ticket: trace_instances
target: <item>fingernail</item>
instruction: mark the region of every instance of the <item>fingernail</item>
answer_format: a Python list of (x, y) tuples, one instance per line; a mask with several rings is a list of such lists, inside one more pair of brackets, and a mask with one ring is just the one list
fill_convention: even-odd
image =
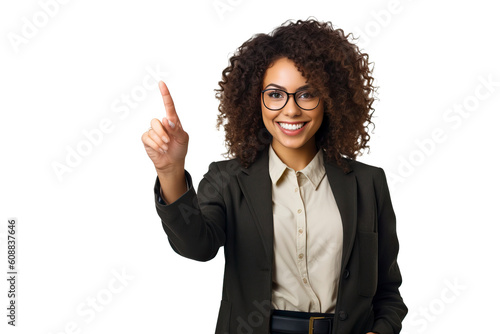
[(168, 150), (168, 147), (166, 145), (162, 145), (163, 150), (166, 151)]
[(169, 120), (168, 121), (169, 126), (173, 129), (175, 126), (175, 124)]
[(169, 141), (167, 137), (163, 136), (162, 135), (162, 140), (166, 143), (168, 144)]

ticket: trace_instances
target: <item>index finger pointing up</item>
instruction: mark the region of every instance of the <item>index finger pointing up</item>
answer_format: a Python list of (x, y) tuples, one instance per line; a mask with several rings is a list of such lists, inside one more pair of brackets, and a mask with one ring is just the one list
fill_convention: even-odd
[(159, 86), (162, 96), (166, 112), (167, 119), (175, 123), (178, 121), (177, 116), (173, 100), (171, 96), (167, 86), (166, 85), (163, 81), (159, 81)]

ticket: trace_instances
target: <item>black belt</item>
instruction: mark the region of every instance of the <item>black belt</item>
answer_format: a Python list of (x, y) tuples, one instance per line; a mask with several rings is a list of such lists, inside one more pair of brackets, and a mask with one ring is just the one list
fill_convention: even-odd
[(299, 312), (293, 311), (273, 310), (271, 318), (271, 330), (272, 334), (278, 333), (289, 334), (333, 334), (333, 322), (334, 314), (328, 313), (319, 313)]

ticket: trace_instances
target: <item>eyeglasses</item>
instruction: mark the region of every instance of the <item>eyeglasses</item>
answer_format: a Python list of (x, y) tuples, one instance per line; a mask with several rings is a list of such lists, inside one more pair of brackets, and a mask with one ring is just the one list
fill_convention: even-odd
[(273, 110), (279, 110), (283, 108), (287, 104), (290, 95), (292, 95), (297, 106), (304, 110), (312, 110), (316, 108), (319, 104), (320, 98), (318, 94), (311, 90), (304, 90), (298, 91), (294, 93), (289, 93), (283, 90), (275, 88), (271, 88), (262, 91), (262, 99), (264, 104), (268, 109)]

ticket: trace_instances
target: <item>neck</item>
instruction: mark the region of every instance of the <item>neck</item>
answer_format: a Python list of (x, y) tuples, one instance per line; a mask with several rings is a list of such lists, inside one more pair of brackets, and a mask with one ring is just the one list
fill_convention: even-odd
[(286, 164), (289, 167), (296, 171), (302, 170), (304, 168), (310, 163), (318, 151), (315, 141), (313, 136), (305, 145), (299, 148), (289, 148), (283, 146), (273, 139), (272, 144), (271, 143), (273, 149), (282, 162)]

